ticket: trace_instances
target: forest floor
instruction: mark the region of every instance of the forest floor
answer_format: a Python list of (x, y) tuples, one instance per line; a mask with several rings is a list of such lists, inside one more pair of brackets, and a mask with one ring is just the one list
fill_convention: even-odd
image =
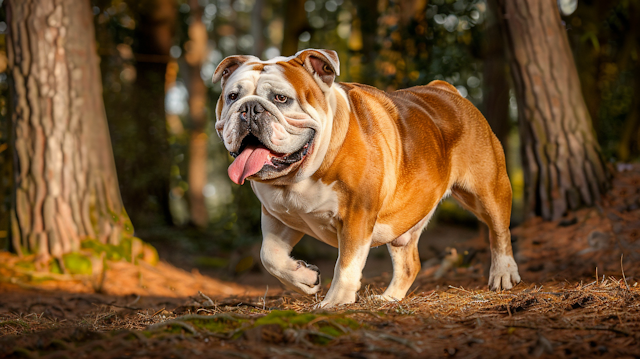
[(456, 243), (441, 260), (426, 262), (411, 292), (403, 301), (388, 303), (376, 302), (370, 295), (381, 293), (390, 280), (388, 270), (376, 272), (377, 259), (372, 260), (374, 267), (368, 272), (357, 303), (331, 311), (312, 309), (322, 297), (307, 297), (265, 285), (260, 274), (233, 283), (215, 279), (195, 271), (189, 272), (163, 262), (155, 266), (112, 261), (97, 285), (96, 278), (76, 277), (35, 278), (11, 268), (12, 256), (0, 252), (0, 357), (55, 358), (196, 358), (342, 358), (443, 357), (469, 358), (506, 357), (576, 358), (597, 357), (640, 357), (640, 264), (640, 165), (615, 175), (613, 188), (596, 208), (581, 210), (554, 223), (533, 219), (512, 230), (516, 256), (523, 282), (511, 291), (497, 292), (487, 291), (486, 264), (490, 260), (483, 236)]

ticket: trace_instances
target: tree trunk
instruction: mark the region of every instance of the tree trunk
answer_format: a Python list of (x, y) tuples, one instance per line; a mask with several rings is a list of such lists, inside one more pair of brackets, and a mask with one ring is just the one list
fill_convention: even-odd
[(265, 6), (266, 0), (257, 0), (254, 2), (254, 6), (251, 13), (251, 34), (253, 38), (254, 42), (252, 50), (252, 54), (260, 59), (265, 49), (265, 40), (263, 35), (264, 29), (263, 13)]
[(188, 30), (189, 40), (185, 45), (186, 52), (185, 57), (187, 65), (187, 85), (189, 96), (190, 135), (189, 148), (188, 180), (189, 186), (188, 190), (190, 217), (192, 223), (201, 228), (206, 227), (209, 219), (203, 190), (207, 182), (207, 144), (208, 138), (205, 131), (207, 122), (206, 111), (207, 89), (201, 76), (201, 70), (207, 54), (207, 30), (202, 21), (203, 10), (198, 0), (190, 0), (191, 16), (192, 20)]
[(12, 141), (14, 157), (14, 198), (12, 212), (12, 238), (14, 250), (19, 254), (35, 253), (37, 262), (41, 263), (79, 249), (81, 240), (91, 238), (107, 243), (118, 244), (123, 234), (133, 234), (133, 229), (121, 201), (102, 96), (102, 88), (89, 1), (63, 0), (10, 0), (7, 4), (8, 34), (7, 38), (8, 58), (12, 90)]
[(525, 184), (526, 216), (539, 215), (548, 220), (558, 219), (569, 211), (585, 205), (593, 205), (608, 188), (610, 175), (602, 158), (589, 113), (580, 90), (580, 83), (566, 33), (561, 21), (555, 0), (498, 0), (499, 8), (508, 42), (511, 71), (514, 81), (518, 103), (520, 133), (522, 137)]
[(124, 204), (130, 213), (133, 223), (139, 228), (171, 224), (172, 219), (169, 207), (170, 171), (172, 160), (168, 140), (165, 107), (165, 77), (175, 30), (177, 9), (174, 0), (128, 0), (130, 6), (138, 16), (136, 23), (134, 49), (136, 74), (131, 102), (134, 116), (131, 126), (132, 130), (125, 134), (119, 134), (118, 146), (123, 141), (130, 150), (126, 153), (120, 153), (116, 158), (120, 179), (124, 185), (121, 187)]
[(497, 15), (493, 10), (497, 9), (491, 0), (492, 7), (484, 23), (485, 28), (482, 42), (483, 64), (483, 99), (481, 109), (488, 122), (505, 150), (505, 155), (508, 155), (508, 137), (510, 128), (509, 117), (509, 85), (507, 81), (507, 64), (505, 56), (504, 40), (500, 30)]
[(306, 12), (304, 6), (306, 2), (299, 0), (286, 0), (283, 4), (285, 11), (282, 49), (281, 54), (284, 56), (290, 56), (295, 54), (298, 50), (299, 36), (305, 31), (310, 30)]

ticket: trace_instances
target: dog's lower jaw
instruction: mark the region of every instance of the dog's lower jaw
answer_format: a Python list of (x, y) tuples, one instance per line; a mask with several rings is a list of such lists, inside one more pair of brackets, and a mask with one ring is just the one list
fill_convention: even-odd
[(488, 285), (490, 290), (498, 291), (501, 290), (508, 290), (512, 288), (521, 281), (517, 265), (512, 255), (506, 254), (501, 254), (493, 253)]

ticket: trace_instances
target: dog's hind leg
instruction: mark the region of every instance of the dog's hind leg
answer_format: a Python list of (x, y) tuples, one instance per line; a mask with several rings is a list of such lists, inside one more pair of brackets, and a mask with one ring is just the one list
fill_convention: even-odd
[(303, 233), (290, 228), (268, 213), (263, 207), (261, 222), (262, 222), (263, 241), (260, 254), (262, 263), (268, 272), (276, 277), (287, 287), (303, 294), (316, 294), (320, 289), (320, 274), (319, 270), (316, 266), (307, 264), (303, 261), (293, 259), (290, 255), (292, 248), (303, 238)]
[(491, 265), (489, 279), (489, 287), (493, 290), (510, 289), (520, 281), (517, 265), (513, 257), (509, 227), (511, 206), (511, 187), (505, 172), (503, 179), (498, 182), (495, 187), (485, 186), (478, 188), (469, 188), (453, 187), (452, 192), (453, 197), (488, 226), (490, 235)]
[[(468, 180), (461, 184), (456, 184), (452, 190), (453, 197), (488, 226), (490, 235), (491, 265), (489, 279), (489, 288), (493, 290), (510, 289), (521, 281), (516, 262), (513, 257), (511, 242), (511, 236), (509, 228), (510, 223), (512, 192), (511, 187), (504, 164), (504, 156), (496, 151), (497, 163), (493, 161), (493, 167), (484, 162), (484, 166), (476, 166), (469, 170), (473, 171), (473, 180)], [(502, 149), (499, 145), (493, 148)]]

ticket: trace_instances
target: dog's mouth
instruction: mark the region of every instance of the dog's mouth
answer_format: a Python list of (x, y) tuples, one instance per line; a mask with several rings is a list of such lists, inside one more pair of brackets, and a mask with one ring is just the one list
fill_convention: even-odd
[(272, 171), (280, 172), (288, 168), (294, 164), (301, 162), (305, 159), (312, 146), (313, 140), (316, 132), (312, 130), (309, 140), (298, 150), (294, 152), (286, 154), (278, 153), (271, 150), (254, 135), (250, 133), (244, 138), (238, 151), (230, 153), (235, 159), (228, 169), (228, 173), (231, 180), (237, 184), (243, 185), (245, 179), (256, 174), (264, 169), (269, 169)]

